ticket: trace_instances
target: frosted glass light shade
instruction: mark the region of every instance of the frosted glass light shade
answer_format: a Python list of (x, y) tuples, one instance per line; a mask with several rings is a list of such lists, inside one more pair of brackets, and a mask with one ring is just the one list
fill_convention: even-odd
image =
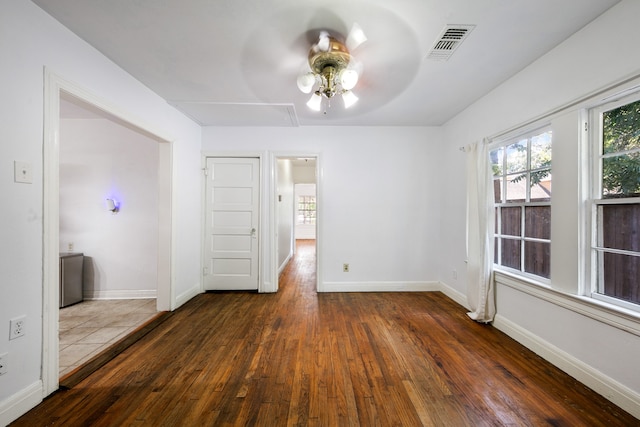
[(342, 86), (345, 90), (349, 90), (353, 89), (356, 85), (358, 81), (358, 73), (354, 70), (346, 69), (341, 72), (340, 77), (340, 82)]
[(345, 108), (348, 108), (352, 106), (357, 102), (359, 98), (354, 94), (350, 91), (345, 91), (342, 95), (342, 100), (343, 98)]
[(310, 72), (305, 74), (298, 76), (297, 81), (298, 88), (304, 93), (310, 93), (316, 81), (315, 75)]
[(322, 96), (318, 94), (314, 93), (313, 93), (311, 97), (308, 101), (306, 105), (311, 109), (315, 111), (320, 111), (322, 102)]

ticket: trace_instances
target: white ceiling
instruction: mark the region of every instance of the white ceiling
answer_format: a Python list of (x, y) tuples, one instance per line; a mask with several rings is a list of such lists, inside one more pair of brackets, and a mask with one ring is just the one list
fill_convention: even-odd
[[(396, 0), (392, 2), (381, 0), (163, 0), (31, 0), (166, 100), (203, 125), (234, 126), (307, 126), (330, 125), (371, 126), (418, 126), (441, 125), (473, 102), (547, 52), (620, 0)], [(361, 100), (348, 111), (336, 99), (325, 114), (310, 111), (305, 104), (309, 96), (297, 90), (296, 77), (304, 67), (309, 48), (317, 38), (319, 30), (327, 30), (338, 37), (345, 37), (354, 23), (361, 25), (368, 39), (352, 53), (363, 66), (361, 78), (354, 91)], [(446, 62), (425, 58), (447, 24), (476, 25), (467, 38)]]

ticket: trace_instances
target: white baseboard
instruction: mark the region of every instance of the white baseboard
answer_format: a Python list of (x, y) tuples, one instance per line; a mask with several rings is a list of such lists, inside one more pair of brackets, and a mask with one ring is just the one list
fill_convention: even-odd
[(278, 271), (278, 275), (280, 275), (291, 259), (294, 253), (290, 252), (282, 264), (279, 266)]
[(196, 296), (203, 292), (199, 283), (193, 286), (193, 287), (182, 293), (176, 297), (176, 303), (172, 310), (174, 310), (178, 308)]
[(640, 419), (640, 394), (596, 370), (596, 369), (556, 347), (525, 329), (498, 314), (492, 325), (551, 363), (609, 400), (635, 417)]
[(0, 402), (0, 425), (5, 426), (12, 422), (42, 402), (43, 396), (43, 385), (40, 380), (6, 399)]
[(470, 310), (467, 299), (466, 295), (460, 292), (446, 284), (440, 281), (440, 291), (442, 292), (448, 297), (468, 310)]
[(411, 291), (415, 292), (434, 291), (439, 291), (441, 287), (439, 282), (325, 282), (322, 288), (322, 292), (394, 292)]
[(122, 299), (153, 299), (157, 297), (157, 290), (98, 290), (96, 291), (91, 291), (85, 292), (83, 296), (85, 300), (99, 300)]

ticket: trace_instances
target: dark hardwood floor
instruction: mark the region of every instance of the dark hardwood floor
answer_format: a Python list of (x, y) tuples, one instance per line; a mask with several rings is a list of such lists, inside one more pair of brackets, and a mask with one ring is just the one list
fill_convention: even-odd
[(215, 425), (420, 426), (636, 426), (640, 422), (492, 327), (471, 322), (464, 309), (440, 293), (315, 293), (314, 243), (302, 242), (294, 259), (280, 277), (280, 290), (276, 295), (234, 292), (204, 294), (196, 297), (122, 353), (70, 389), (57, 392), (15, 422), (16, 426), (31, 426)]

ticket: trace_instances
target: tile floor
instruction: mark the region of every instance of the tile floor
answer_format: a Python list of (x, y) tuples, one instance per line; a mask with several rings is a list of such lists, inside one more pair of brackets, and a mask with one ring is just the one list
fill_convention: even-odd
[(67, 374), (131, 332), (139, 326), (157, 314), (155, 299), (136, 299), (134, 300), (98, 300), (86, 301), (60, 309), (59, 324), (59, 377)]

